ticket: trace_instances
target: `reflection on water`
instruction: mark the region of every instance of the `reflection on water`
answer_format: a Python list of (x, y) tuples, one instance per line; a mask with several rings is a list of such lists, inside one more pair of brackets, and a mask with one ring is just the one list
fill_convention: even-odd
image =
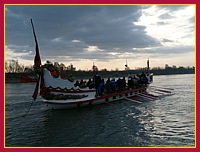
[(28, 115), (25, 118), (24, 115), (29, 107), (32, 99), (31, 98), (35, 85), (33, 84), (6, 84), (6, 146), (78, 146), (194, 146), (194, 75), (173, 75), (169, 76), (155, 76), (154, 81), (154, 85), (173, 88), (175, 89), (175, 94), (171, 96), (166, 96), (154, 101), (145, 101), (144, 103), (140, 104), (129, 101), (123, 100), (107, 104), (98, 105), (91, 108), (87, 107), (79, 109), (63, 110), (48, 110), (39, 97), (37, 102), (34, 102)]

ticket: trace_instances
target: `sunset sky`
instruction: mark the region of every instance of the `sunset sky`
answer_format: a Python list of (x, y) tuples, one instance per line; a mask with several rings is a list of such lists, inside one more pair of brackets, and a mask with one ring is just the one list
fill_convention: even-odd
[(195, 5), (111, 5), (52, 5), (5, 5), (5, 28), (6, 60), (8, 61), (13, 59), (24, 65), (33, 65), (33, 61), (35, 53), (35, 46), (30, 19), (32, 18), (34, 23), (40, 50), (41, 59), (44, 64), (47, 61), (63, 63), (67, 66), (72, 63), (77, 69), (90, 70), (94, 62), (99, 69), (117, 69), (124, 70), (127, 59), (128, 65), (131, 69), (146, 66), (146, 61), (149, 57), (151, 67), (164, 67), (166, 63), (171, 66), (173, 65), (180, 66), (194, 66), (195, 62)]

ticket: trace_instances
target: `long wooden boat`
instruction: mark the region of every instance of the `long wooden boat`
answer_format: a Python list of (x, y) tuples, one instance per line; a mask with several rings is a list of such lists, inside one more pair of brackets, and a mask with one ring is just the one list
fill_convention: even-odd
[(126, 87), (122, 89), (118, 88), (113, 92), (107, 93), (105, 88), (105, 92), (101, 95), (97, 95), (97, 90), (93, 88), (89, 90), (89, 87), (84, 88), (76, 87), (74, 86), (74, 82), (72, 82), (66, 79), (62, 79), (61, 77), (55, 78), (51, 75), (51, 73), (48, 69), (44, 68), (43, 70), (42, 68), (42, 76), (40, 76), (40, 94), (43, 99), (44, 103), (48, 105), (49, 108), (54, 109), (63, 109), (79, 107), (86, 106), (91, 106), (97, 104), (107, 103), (123, 99), (127, 99), (127, 98), (147, 93), (147, 89), (149, 84), (147, 85), (142, 83), (139, 87), (135, 88), (129, 88), (126, 84)]
[(78, 107), (95, 105), (96, 104), (106, 103), (114, 101), (123, 99), (125, 98), (134, 96), (141, 93), (145, 93), (147, 89), (147, 86), (143, 85), (137, 88), (129, 88), (127, 87), (122, 90), (115, 90), (117, 91), (110, 93), (106, 93), (106, 91), (103, 95), (99, 96), (96, 95), (97, 93), (95, 89), (89, 89), (88, 87), (84, 88), (74, 87), (74, 83), (69, 81), (70, 80), (59, 78), (61, 77), (57, 78), (52, 77), (51, 72), (44, 68), (43, 73), (43, 79), (44, 79), (43, 83), (44, 83), (41, 88), (41, 95), (44, 99), (44, 103), (46, 103), (50, 108), (55, 109), (62, 109)]
[[(103, 94), (99, 95), (97, 89), (91, 88), (93, 89), (89, 89), (89, 87), (84, 88), (77, 86), (75, 86), (75, 83), (63, 78), (59, 77), (55, 78), (51, 73), (53, 72), (52, 67), (50, 68), (49, 66), (45, 65), (41, 65), (41, 61), (39, 51), (39, 49), (33, 24), (31, 19), (32, 29), (33, 27), (33, 32), (36, 44), (36, 53), (34, 61), (34, 67), (35, 71), (38, 75), (38, 79), (37, 81), (35, 90), (32, 97), (36, 100), (39, 91), (41, 96), (44, 100), (44, 103), (47, 104), (50, 108), (55, 109), (61, 109), (78, 107), (96, 105), (94, 104), (99, 104), (106, 103), (123, 99), (126, 99), (133, 100), (129, 98), (135, 96), (138, 94), (145, 93), (147, 90), (148, 85), (152, 82), (153, 75), (148, 72), (147, 74), (142, 74), (147, 78), (148, 82), (145, 84), (140, 84), (139, 86), (135, 87), (128, 87), (127, 82), (123, 88), (123, 89), (119, 87), (118, 89), (112, 90), (112, 92), (104, 92)], [(149, 72), (149, 59), (147, 63), (148, 70)]]

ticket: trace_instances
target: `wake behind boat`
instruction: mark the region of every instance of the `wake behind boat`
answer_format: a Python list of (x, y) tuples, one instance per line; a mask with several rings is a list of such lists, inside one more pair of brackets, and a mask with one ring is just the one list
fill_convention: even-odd
[[(81, 86), (81, 82), (68, 80), (62, 78), (62, 70), (59, 74), (55, 69), (52, 64), (48, 64), (42, 65), (41, 62), (38, 44), (33, 23), (31, 18), (31, 22), (33, 30), (34, 37), (36, 45), (36, 53), (34, 61), (34, 71), (38, 74), (38, 78), (35, 90), (32, 97), (35, 101), (39, 91), (41, 96), (44, 100), (44, 103), (48, 105), (51, 109), (62, 109), (78, 107), (95, 105), (96, 104), (108, 103), (114, 101), (125, 99), (131, 101), (137, 101), (137, 99), (133, 99), (134, 96), (142, 95), (147, 98), (151, 99), (155, 97), (155, 96), (148, 94), (147, 89), (153, 80), (153, 74), (150, 74), (149, 69), (149, 58), (147, 61), (147, 69), (146, 73), (135, 75), (130, 75), (125, 78), (112, 79), (108, 78), (104, 80), (99, 76), (96, 71), (92, 80), (88, 80), (88, 84), (90, 81), (90, 85)], [(54, 76), (56, 72), (58, 76), (56, 77)]]

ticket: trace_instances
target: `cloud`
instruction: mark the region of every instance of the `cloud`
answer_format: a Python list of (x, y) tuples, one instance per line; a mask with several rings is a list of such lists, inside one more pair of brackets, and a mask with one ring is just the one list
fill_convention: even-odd
[(52, 38), (51, 42), (61, 42), (63, 40), (62, 37), (57, 37), (53, 39)]
[(5, 8), (6, 14), (8, 14), (9, 17), (14, 18), (20, 18), (22, 16), (19, 14), (15, 13), (9, 9), (8, 8), (8, 7)]
[[(142, 14), (138, 22), (135, 23), (138, 25), (146, 25), (146, 30), (148, 34), (157, 39), (161, 41), (165, 39), (171, 40), (171, 42), (174, 41), (174, 44), (172, 42), (171, 45), (192, 45), (193, 45), (194, 39), (194, 7), (192, 6), (173, 6), (168, 7), (158, 6), (152, 6), (154, 7), (149, 7), (142, 10)], [(157, 15), (152, 15), (155, 13)]]
[(165, 38), (161, 41), (166, 42), (173, 42), (175, 41), (171, 40)]
[(34, 54), (31, 48), (29, 47), (31, 46), (19, 46), (13, 45), (10, 45), (6, 46), (6, 61), (17, 60), (21, 62), (19, 63), (27, 63), (28, 65), (32, 65), (33, 63), (32, 59), (34, 58)]
[[(49, 59), (54, 60), (58, 60), (64, 62), (71, 62), (71, 60), (96, 60), (104, 62), (121, 58), (123, 59), (136, 57), (142, 54), (155, 55), (153, 54), (176, 53), (183, 53), (192, 51), (194, 39), (194, 6), (110, 6), (62, 6), (55, 6), (51, 5), (47, 6), (15, 6), (8, 5), (6, 8), (6, 46), (19, 46), (19, 48), (11, 48), (16, 53), (23, 53), (22, 49), (27, 51), (35, 47), (30, 21), (30, 18), (33, 18), (41, 55), (43, 60)], [(33, 56), (34, 52), (23, 56), (23, 58), (29, 59)], [(23, 48), (23, 46), (30, 46), (32, 47)]]

